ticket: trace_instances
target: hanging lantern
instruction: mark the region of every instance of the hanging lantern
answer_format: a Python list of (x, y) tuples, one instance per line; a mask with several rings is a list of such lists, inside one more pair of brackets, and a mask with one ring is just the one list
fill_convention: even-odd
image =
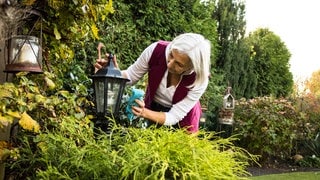
[(42, 72), (41, 61), (42, 63), (41, 48), (39, 38), (32, 36), (19, 35), (19, 36), (12, 37), (9, 41), (9, 62), (6, 66), (5, 68), (5, 72), (18, 72), (22, 71), (31, 72), (35, 72), (39, 73)]
[[(34, 23), (32, 28), (22, 27), (17, 33), (21, 35), (16, 35), (12, 36), (7, 40), (8, 54), (8, 61), (5, 67), (5, 72), (13, 73), (22, 71), (27, 72), (42, 73), (42, 18), (39, 13), (35, 11), (31, 11), (28, 18), (26, 20), (26, 24)], [(39, 29), (36, 31), (34, 26), (38, 26), (40, 25)], [(16, 34), (14, 32), (10, 34)]]

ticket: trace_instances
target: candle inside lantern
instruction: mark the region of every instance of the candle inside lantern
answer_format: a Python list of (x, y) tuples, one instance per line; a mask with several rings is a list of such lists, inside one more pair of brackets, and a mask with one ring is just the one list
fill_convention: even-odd
[(30, 64), (35, 65), (39, 64), (38, 67), (40, 64), (42, 59), (40, 49), (41, 49), (38, 38), (34, 36), (30, 36), (20, 35), (19, 36), (15, 36), (11, 38), (10, 43), (11, 52), (10, 53), (10, 64)]
[(21, 48), (20, 54), (18, 60), (19, 63), (26, 63), (37, 64), (37, 58), (35, 53), (39, 52), (38, 51), (38, 46), (32, 46), (31, 44), (27, 43), (25, 43)]
[(108, 100), (107, 98), (108, 104), (109, 106), (113, 106), (115, 103), (114, 92), (113, 92), (109, 90), (108, 93)]

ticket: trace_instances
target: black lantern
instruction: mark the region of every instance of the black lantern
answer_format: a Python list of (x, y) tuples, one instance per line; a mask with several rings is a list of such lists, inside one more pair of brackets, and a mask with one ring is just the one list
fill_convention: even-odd
[(108, 64), (106, 67), (99, 70), (93, 75), (91, 77), (93, 80), (94, 91), (95, 97), (95, 101), (97, 116), (97, 122), (98, 126), (104, 126), (102, 129), (107, 128), (108, 122), (105, 116), (113, 116), (117, 117), (119, 115), (119, 111), (121, 103), (122, 97), (126, 83), (127, 83), (128, 79), (122, 77), (120, 70), (114, 67), (113, 58), (112, 54), (110, 54), (108, 59)]
[[(42, 73), (42, 16), (36, 10), (33, 10), (26, 12), (28, 18), (25, 19), (25, 26), (18, 29), (18, 32), (12, 32), (9, 39), (6, 41), (7, 46), (7, 50), (8, 56), (7, 63), (5, 67), (5, 72), (13, 73), (22, 71), (27, 72)], [(31, 24), (31, 27), (27, 26)], [(13, 35), (17, 33), (19, 35)]]

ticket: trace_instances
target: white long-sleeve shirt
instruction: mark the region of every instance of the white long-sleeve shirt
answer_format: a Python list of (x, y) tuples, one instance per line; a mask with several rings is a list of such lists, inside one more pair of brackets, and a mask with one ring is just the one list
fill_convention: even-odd
[[(180, 82), (175, 86), (167, 87), (167, 79), (168, 71), (167, 69), (156, 92), (153, 100), (158, 103), (166, 107), (172, 107), (169, 111), (165, 113), (165, 120), (164, 125), (174, 125), (181, 121), (194, 106), (200, 98), (206, 89), (208, 84), (208, 80), (200, 86), (193, 88), (189, 90), (187, 96), (176, 104), (172, 104), (172, 100), (176, 89)], [(130, 84), (134, 84), (138, 81), (148, 72), (149, 66), (148, 64), (152, 54), (158, 42), (153, 43), (145, 49), (135, 63), (131, 65), (128, 69), (123, 71), (127, 76), (130, 81)], [(168, 62), (169, 49), (167, 48), (170, 46), (167, 46), (166, 51), (166, 62)], [(187, 73), (192, 73), (191, 71)]]

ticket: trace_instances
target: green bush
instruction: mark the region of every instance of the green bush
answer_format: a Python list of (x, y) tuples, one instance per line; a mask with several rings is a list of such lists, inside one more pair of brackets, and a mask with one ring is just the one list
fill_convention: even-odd
[[(80, 121), (67, 117), (62, 119), (61, 126), (53, 131), (39, 134), (33, 141), (38, 145), (31, 150), (26, 150), (22, 156), (34, 158), (29, 165), (36, 168), (27, 172), (29, 178), (42, 179), (237, 179), (249, 175), (246, 168), (251, 160), (255, 161), (257, 159), (244, 150), (233, 145), (232, 139), (224, 139), (218, 138), (215, 134), (202, 132), (198, 134), (188, 134), (183, 130), (174, 130), (167, 128), (150, 128), (146, 129), (136, 128), (126, 128), (113, 124), (111, 133), (107, 134), (102, 132), (95, 134), (91, 124), (86, 121)], [(24, 169), (17, 169), (17, 174)], [(17, 164), (24, 159), (20, 159), (15, 163)], [(31, 148), (26, 146), (24, 149)]]
[[(82, 109), (91, 104), (84, 98), (87, 94), (80, 84), (75, 86), (74, 93), (59, 89), (54, 83), (55, 76), (45, 73), (36, 77), (34, 81), (28, 79), (34, 75), (22, 73), (17, 75), (17, 86), (11, 83), (2, 85), (0, 90), (2, 107), (1, 112), (5, 117), (20, 118), (19, 125), (22, 120), (26, 120), (25, 126), (18, 126), (19, 132), (12, 137), (9, 149), (11, 153), (7, 161), (7, 177), (18, 179), (24, 178), (39, 179), (139, 179), (143, 178), (150, 179), (185, 179), (214, 178), (237, 179), (248, 174), (245, 169), (249, 164), (250, 160), (256, 159), (244, 150), (233, 145), (234, 139), (221, 139), (214, 134), (202, 132), (190, 135), (183, 130), (173, 130), (166, 128), (153, 129), (131, 128), (114, 125), (110, 134), (96, 134), (90, 116)], [(43, 87), (42, 91), (37, 87)]]
[(308, 157), (304, 157), (301, 161), (298, 162), (299, 166), (305, 167), (309, 167), (320, 168), (320, 158), (316, 156), (306, 156)]
[(291, 157), (294, 152), (295, 144), (296, 141), (302, 137), (301, 133), (303, 130), (304, 124), (306, 124), (306, 119), (298, 112), (290, 101), (285, 99), (276, 99), (269, 97), (262, 97), (260, 98), (256, 98), (248, 101), (243, 99), (239, 100), (236, 106), (234, 117), (236, 123), (234, 133), (239, 135), (239, 145), (247, 150), (251, 153), (263, 156), (260, 160), (266, 160), (271, 157), (274, 157), (282, 159), (287, 159)]
[(302, 160), (298, 162), (300, 166), (309, 167), (320, 167), (320, 131), (319, 131), (314, 139), (306, 140), (303, 144), (306, 151), (307, 152)]
[(90, 122), (90, 117), (84, 109), (89, 109), (91, 102), (86, 99), (87, 91), (84, 85), (80, 83), (74, 86), (75, 88), (73, 93), (58, 88), (54, 82), (55, 77), (53, 74), (46, 72), (42, 74), (30, 74), (21, 72), (23, 73), (17, 73), (14, 80), (14, 83), (6, 83), (0, 86), (0, 127), (11, 125), (11, 134), (9, 142), (0, 142), (0, 145), (5, 143), (6, 153), (8, 149), (11, 157), (6, 160), (7, 168), (6, 173), (9, 174), (19, 174), (19, 179), (33, 172), (44, 165), (38, 159), (39, 153), (36, 144), (34, 141), (35, 137), (40, 134), (60, 127), (60, 123), (65, 118), (69, 120), (78, 121), (80, 120)]
[(128, 141), (121, 146), (120, 152), (122, 160), (121, 163), (122, 176), (126, 179), (129, 177), (135, 179), (216, 179), (236, 179), (240, 176), (247, 175), (245, 168), (248, 164), (246, 155), (244, 150), (236, 147), (227, 139), (218, 139), (212, 134), (200, 133), (199, 136), (189, 135), (183, 130), (172, 131), (165, 128), (155, 129), (148, 129), (144, 130), (133, 128), (129, 130), (127, 137)]

